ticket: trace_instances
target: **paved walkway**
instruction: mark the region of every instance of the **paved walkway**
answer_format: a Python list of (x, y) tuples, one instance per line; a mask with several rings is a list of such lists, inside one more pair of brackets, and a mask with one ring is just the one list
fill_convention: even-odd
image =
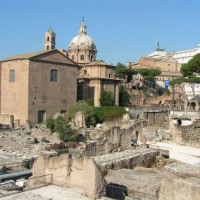
[(179, 161), (183, 162), (200, 167), (200, 150), (199, 148), (195, 148), (187, 146), (178, 145), (173, 143), (161, 142), (156, 142), (158, 143), (150, 144), (150, 147), (154, 148), (158, 148), (162, 149), (169, 150), (169, 156), (171, 159), (175, 159)]

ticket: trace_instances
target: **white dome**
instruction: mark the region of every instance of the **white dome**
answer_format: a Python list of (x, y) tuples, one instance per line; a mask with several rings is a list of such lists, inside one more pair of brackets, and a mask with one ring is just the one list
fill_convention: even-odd
[(83, 34), (80, 34), (78, 35), (72, 39), (72, 40), (69, 45), (69, 47), (73, 47), (73, 46), (77, 47), (81, 47), (81, 46), (85, 47), (89, 47), (93, 45), (94, 45), (94, 43), (92, 39), (87, 35)]
[(78, 35), (72, 39), (72, 40), (69, 45), (69, 48), (85, 48), (96, 47), (93, 40), (87, 35), (86, 26), (84, 23), (84, 21), (82, 21), (82, 24), (80, 26), (79, 35)]
[(152, 53), (147, 56), (147, 57), (154, 58), (161, 58), (166, 57), (167, 53), (163, 51), (156, 51)]

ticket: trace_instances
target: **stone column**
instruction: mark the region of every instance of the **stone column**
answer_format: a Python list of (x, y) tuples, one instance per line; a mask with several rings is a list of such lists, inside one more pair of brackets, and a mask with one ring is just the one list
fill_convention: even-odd
[(119, 105), (119, 86), (118, 81), (115, 86), (115, 105)]
[(100, 101), (99, 101), (101, 93), (101, 80), (96, 80), (95, 83), (95, 87), (94, 102), (94, 106), (95, 106), (99, 107), (100, 105)]

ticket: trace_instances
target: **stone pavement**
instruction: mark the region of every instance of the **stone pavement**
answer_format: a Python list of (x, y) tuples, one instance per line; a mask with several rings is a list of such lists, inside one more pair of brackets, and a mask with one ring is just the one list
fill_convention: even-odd
[(157, 142), (149, 145), (153, 148), (158, 148), (162, 149), (169, 150), (169, 155), (170, 159), (174, 159), (188, 164), (194, 165), (198, 167), (200, 167), (200, 149), (188, 146), (183, 146), (172, 143), (162, 142)]

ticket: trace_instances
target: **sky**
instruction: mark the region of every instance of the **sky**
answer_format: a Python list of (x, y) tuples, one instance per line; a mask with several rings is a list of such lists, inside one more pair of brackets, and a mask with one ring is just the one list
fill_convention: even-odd
[(140, 57), (148, 55), (156, 50), (156, 42), (160, 42), (160, 47), (165, 48), (166, 52), (172, 52), (195, 48), (200, 42), (200, 0), (0, 0), (0, 59), (22, 54), (44, 50), (44, 35), (50, 26), (56, 34), (56, 49), (67, 49), (71, 40), (78, 34), (80, 25), (83, 17), (84, 17), (88, 35), (94, 40), (98, 51), (97, 55), (97, 59), (115, 65), (119, 62), (123, 63), (130, 62), (137, 62)]

